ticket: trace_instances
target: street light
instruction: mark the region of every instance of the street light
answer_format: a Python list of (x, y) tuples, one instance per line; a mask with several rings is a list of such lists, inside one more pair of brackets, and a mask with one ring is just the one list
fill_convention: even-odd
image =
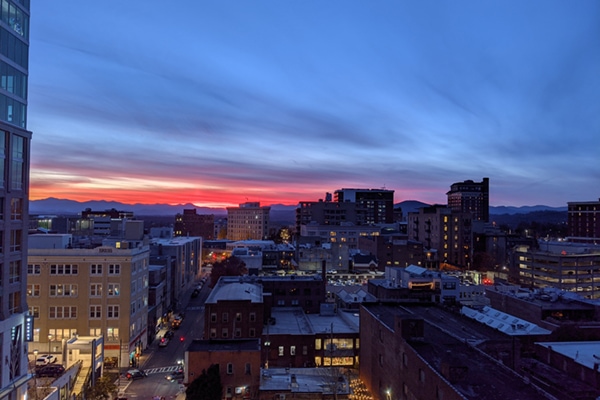
[(52, 334), (48, 334), (48, 354), (50, 354), (51, 350), (51, 343), (53, 336)]
[(36, 367), (38, 353), (39, 353), (37, 349), (35, 349), (33, 350), (34, 358), (34, 363), (33, 367), (34, 375), (34, 396), (35, 400), (39, 399), (38, 398), (37, 393), (37, 373), (35, 370), (35, 365)]

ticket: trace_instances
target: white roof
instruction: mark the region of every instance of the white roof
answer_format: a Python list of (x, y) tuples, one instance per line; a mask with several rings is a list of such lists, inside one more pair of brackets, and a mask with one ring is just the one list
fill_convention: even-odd
[(506, 334), (511, 336), (534, 335), (549, 335), (551, 332), (532, 323), (509, 314), (507, 314), (493, 308), (486, 306), (480, 311), (464, 306), (461, 310), (462, 314), (483, 324), (485, 324)]

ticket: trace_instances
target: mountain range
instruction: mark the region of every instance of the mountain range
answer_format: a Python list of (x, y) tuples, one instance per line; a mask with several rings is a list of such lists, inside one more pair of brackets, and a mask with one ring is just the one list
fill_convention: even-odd
[[(122, 211), (131, 211), (138, 216), (167, 216), (182, 213), (184, 209), (196, 209), (198, 214), (213, 214), (217, 216), (225, 216), (228, 212), (223, 208), (198, 207), (191, 203), (174, 205), (164, 204), (127, 204), (111, 201), (92, 201), (80, 202), (66, 199), (49, 198), (30, 201), (29, 212), (33, 215), (76, 215), (89, 208), (95, 211), (115, 209)], [(549, 211), (566, 212), (568, 207), (551, 207), (542, 205), (517, 207), (505, 206), (490, 206), (491, 215), (518, 214), (524, 214), (541, 211)], [(271, 220), (286, 219), (294, 220), (296, 205), (272, 204), (271, 209)], [(415, 200), (408, 200), (395, 204), (395, 208), (401, 207), (404, 214), (417, 211), (419, 208), (431, 205)]]

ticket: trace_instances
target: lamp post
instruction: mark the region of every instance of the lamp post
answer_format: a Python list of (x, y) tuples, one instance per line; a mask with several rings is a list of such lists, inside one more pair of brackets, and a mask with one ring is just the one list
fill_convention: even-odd
[(53, 336), (52, 334), (48, 334), (48, 354), (50, 354), (51, 350), (51, 343)]
[(35, 400), (39, 399), (38, 398), (37, 393), (37, 373), (35, 370), (35, 365), (36, 367), (38, 353), (39, 353), (37, 349), (35, 349), (33, 350), (34, 358), (34, 363), (33, 367), (34, 373), (34, 396)]

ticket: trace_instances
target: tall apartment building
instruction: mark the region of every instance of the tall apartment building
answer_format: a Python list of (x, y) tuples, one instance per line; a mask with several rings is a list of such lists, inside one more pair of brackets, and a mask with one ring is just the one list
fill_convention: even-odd
[(227, 207), (227, 238), (235, 241), (252, 239), (259, 240), (267, 239), (268, 234), (270, 210), (270, 206), (260, 206), (260, 202), (246, 202), (237, 207)]
[(339, 202), (347, 202), (356, 203), (358, 207), (364, 209), (364, 221), (359, 222), (366, 224), (386, 224), (394, 222), (394, 191), (383, 189), (357, 189), (343, 188), (335, 191), (334, 196), (334, 201)]
[(480, 221), (489, 222), (489, 178), (483, 178), (482, 182), (476, 182), (469, 180), (452, 184), (450, 191), (446, 192), (448, 205), (453, 212), (467, 213), (471, 213), (474, 221)]
[(213, 240), (215, 237), (215, 220), (213, 214), (197, 214), (196, 209), (184, 209), (183, 214), (177, 214), (175, 219), (174, 230), (175, 236), (197, 236), (201, 237), (205, 240)]
[(408, 239), (423, 243), (426, 252), (425, 259), (425, 266), (429, 268), (436, 267), (431, 263), (434, 259), (440, 263), (447, 263), (462, 267), (470, 267), (472, 257), (472, 213), (453, 212), (450, 208), (439, 205), (429, 207), (424, 207), (415, 212), (408, 213)]
[(60, 243), (66, 243), (59, 240), (58, 245), (49, 246), (47, 241), (36, 241), (36, 235), (31, 235), (27, 271), (27, 298), (30, 313), (34, 318), (33, 342), (38, 349), (49, 349), (60, 352), (63, 341), (77, 335), (104, 336), (105, 356), (118, 357), (121, 367), (135, 364), (138, 357), (147, 344), (149, 246), (140, 246), (133, 248), (119, 249), (109, 246), (102, 246), (92, 249), (61, 248)]
[(575, 242), (600, 244), (600, 198), (598, 201), (578, 202), (568, 202), (568, 233), (569, 241)]
[(0, 370), (0, 398), (23, 399), (27, 396), (27, 383), (31, 376), (28, 370), (28, 347), (26, 342), (30, 339), (26, 333), (27, 308), (26, 287), (26, 263), (29, 198), (29, 174), (31, 133), (27, 129), (27, 105), (30, 4), (29, 0), (0, 0), (0, 154), (2, 158), (0, 165), (0, 252), (0, 346), (0, 359), (2, 363)]

